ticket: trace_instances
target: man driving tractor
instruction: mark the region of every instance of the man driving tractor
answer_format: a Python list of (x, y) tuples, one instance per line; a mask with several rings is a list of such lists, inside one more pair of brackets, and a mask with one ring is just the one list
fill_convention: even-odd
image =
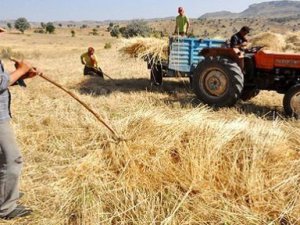
[(230, 42), (230, 47), (233, 48), (237, 48), (241, 50), (244, 50), (248, 43), (248, 41), (246, 37), (247, 33), (248, 35), (250, 31), (250, 28), (247, 26), (245, 26), (241, 28), (240, 31), (232, 36)]

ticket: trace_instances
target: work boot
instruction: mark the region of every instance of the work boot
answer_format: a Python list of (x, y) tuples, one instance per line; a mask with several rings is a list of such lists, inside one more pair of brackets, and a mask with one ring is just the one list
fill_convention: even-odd
[(5, 220), (9, 220), (13, 219), (27, 216), (31, 214), (32, 212), (32, 210), (27, 208), (22, 205), (17, 205), (17, 206), (12, 212), (7, 215), (3, 217), (0, 217)]

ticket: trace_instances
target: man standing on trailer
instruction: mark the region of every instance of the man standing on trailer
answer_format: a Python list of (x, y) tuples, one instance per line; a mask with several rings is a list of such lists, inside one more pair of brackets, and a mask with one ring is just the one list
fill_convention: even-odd
[(174, 34), (177, 35), (183, 36), (187, 35), (190, 25), (189, 19), (185, 14), (183, 7), (179, 7), (178, 10), (179, 15), (176, 18), (176, 24)]

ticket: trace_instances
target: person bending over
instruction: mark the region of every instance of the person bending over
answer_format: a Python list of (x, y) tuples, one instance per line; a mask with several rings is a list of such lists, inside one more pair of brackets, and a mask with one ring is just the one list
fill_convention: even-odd
[(103, 78), (103, 73), (101, 69), (98, 65), (98, 60), (96, 54), (95, 56), (95, 51), (93, 47), (89, 47), (87, 52), (82, 54), (81, 57), (81, 62), (84, 66), (84, 72), (83, 70), (84, 75), (97, 76), (99, 76)]

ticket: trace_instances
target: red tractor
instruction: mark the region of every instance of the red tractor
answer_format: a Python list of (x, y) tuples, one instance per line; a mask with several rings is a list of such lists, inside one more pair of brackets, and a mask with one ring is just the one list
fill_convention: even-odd
[(259, 47), (243, 52), (237, 49), (229, 48), (205, 48), (200, 53), (206, 58), (199, 63), (193, 74), (193, 89), (199, 99), (203, 102), (211, 106), (220, 107), (224, 107), (233, 106), (239, 99), (248, 100), (257, 95), (260, 90), (273, 90), (278, 92), (284, 94), (283, 106), (287, 115), (290, 116), (300, 117), (300, 55), (296, 54), (274, 53), (263, 50)]

